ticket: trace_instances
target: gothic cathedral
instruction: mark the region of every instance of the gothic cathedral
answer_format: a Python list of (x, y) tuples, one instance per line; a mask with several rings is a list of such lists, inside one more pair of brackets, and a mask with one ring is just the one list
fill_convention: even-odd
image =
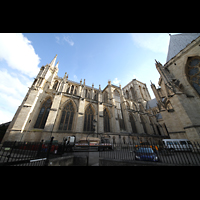
[(33, 83), (15, 114), (7, 130), (2, 142), (7, 141), (35, 141), (48, 140), (52, 135), (57, 142), (62, 142), (63, 138), (75, 134), (77, 142), (80, 138), (89, 136), (96, 137), (108, 137), (112, 143), (131, 143), (135, 141), (160, 141), (165, 138), (187, 138), (193, 141), (200, 141), (200, 63), (200, 34), (177, 34), (170, 37), (170, 41), (166, 65), (163, 65), (156, 61), (156, 67), (160, 75), (159, 83), (160, 87), (156, 88), (152, 82), (151, 87), (155, 95), (156, 99), (151, 99), (146, 84), (134, 79), (124, 87), (113, 85), (109, 80), (106, 87), (102, 90), (100, 84), (98, 89), (93, 86), (86, 85), (85, 81), (76, 82), (69, 80), (67, 72), (62, 78), (57, 76), (59, 63), (56, 64), (57, 55), (49, 64), (41, 67), (39, 72)]

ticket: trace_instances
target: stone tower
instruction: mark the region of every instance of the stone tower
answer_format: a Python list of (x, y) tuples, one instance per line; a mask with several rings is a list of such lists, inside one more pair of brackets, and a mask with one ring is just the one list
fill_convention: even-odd
[(155, 65), (160, 75), (160, 78), (158, 83), (160, 87), (156, 88), (154, 84), (151, 84), (152, 89), (156, 97), (158, 103), (158, 107), (161, 114), (168, 130), (170, 138), (184, 138), (188, 139), (192, 141), (196, 141), (200, 142), (200, 33), (185, 33), (183, 34), (170, 35), (170, 40), (167, 59), (167, 61), (163, 66), (160, 62), (156, 61)]
[(57, 56), (57, 54), (52, 61), (48, 64), (46, 65), (41, 67), (39, 72), (32, 85), (29, 89), (24, 99), (15, 114), (12, 121), (9, 126), (4, 137), (2, 142), (3, 142), (9, 138), (9, 140), (15, 141), (19, 141), (23, 140), (26, 136), (26, 131), (32, 123), (32, 117), (34, 114), (37, 107), (41, 105), (41, 101), (44, 97), (43, 93), (45, 93), (47, 89), (52, 87), (52, 81), (57, 74), (58, 70), (58, 62), (55, 67), (55, 64)]

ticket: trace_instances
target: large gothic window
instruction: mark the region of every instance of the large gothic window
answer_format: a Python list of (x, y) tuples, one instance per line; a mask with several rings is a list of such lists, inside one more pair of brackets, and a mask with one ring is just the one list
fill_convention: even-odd
[(132, 114), (129, 114), (129, 119), (131, 123), (132, 131), (133, 133), (137, 133), (137, 131), (135, 121)]
[(106, 90), (104, 93), (104, 102), (107, 103), (108, 103), (108, 92)]
[(199, 95), (200, 95), (200, 57), (190, 57), (192, 58), (188, 58), (187, 64), (186, 67), (186, 71), (190, 84), (192, 85)]
[(74, 117), (74, 112), (75, 110), (73, 105), (71, 101), (70, 101), (64, 108), (62, 112), (61, 121), (60, 120), (59, 130), (72, 130), (73, 119)]
[(50, 97), (48, 100), (44, 102), (41, 109), (36, 122), (34, 128), (38, 128), (43, 129), (45, 125), (50, 109), (52, 104)]
[(84, 127), (84, 131), (93, 131), (93, 123), (94, 115), (91, 105), (89, 105), (87, 109), (85, 111)]
[(109, 117), (107, 110), (108, 109), (104, 109), (103, 115), (104, 119), (104, 132), (110, 132), (110, 128)]

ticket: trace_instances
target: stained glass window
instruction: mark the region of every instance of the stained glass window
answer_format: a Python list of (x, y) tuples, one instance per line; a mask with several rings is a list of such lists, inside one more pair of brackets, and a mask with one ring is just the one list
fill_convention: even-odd
[(91, 105), (85, 110), (84, 126), (84, 131), (93, 131), (93, 123), (94, 115)]
[(189, 57), (187, 63), (186, 67), (186, 71), (188, 78), (188, 79), (191, 85), (192, 85), (199, 95), (200, 95), (200, 57)]
[(73, 105), (71, 101), (64, 107), (64, 108), (62, 112), (61, 121), (60, 120), (59, 130), (72, 130), (72, 127), (74, 115), (74, 110), (75, 110)]
[(44, 102), (42, 106), (36, 122), (34, 128), (38, 128), (43, 129), (45, 125), (47, 119), (51, 106), (52, 103), (50, 97), (48, 100)]

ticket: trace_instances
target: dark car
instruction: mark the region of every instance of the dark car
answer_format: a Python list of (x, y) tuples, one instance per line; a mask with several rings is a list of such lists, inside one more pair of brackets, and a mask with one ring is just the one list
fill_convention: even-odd
[(158, 162), (158, 160), (159, 160), (157, 155), (153, 150), (152, 148), (147, 148), (143, 147), (145, 148), (139, 148), (139, 149), (135, 151), (135, 160), (150, 161)]

